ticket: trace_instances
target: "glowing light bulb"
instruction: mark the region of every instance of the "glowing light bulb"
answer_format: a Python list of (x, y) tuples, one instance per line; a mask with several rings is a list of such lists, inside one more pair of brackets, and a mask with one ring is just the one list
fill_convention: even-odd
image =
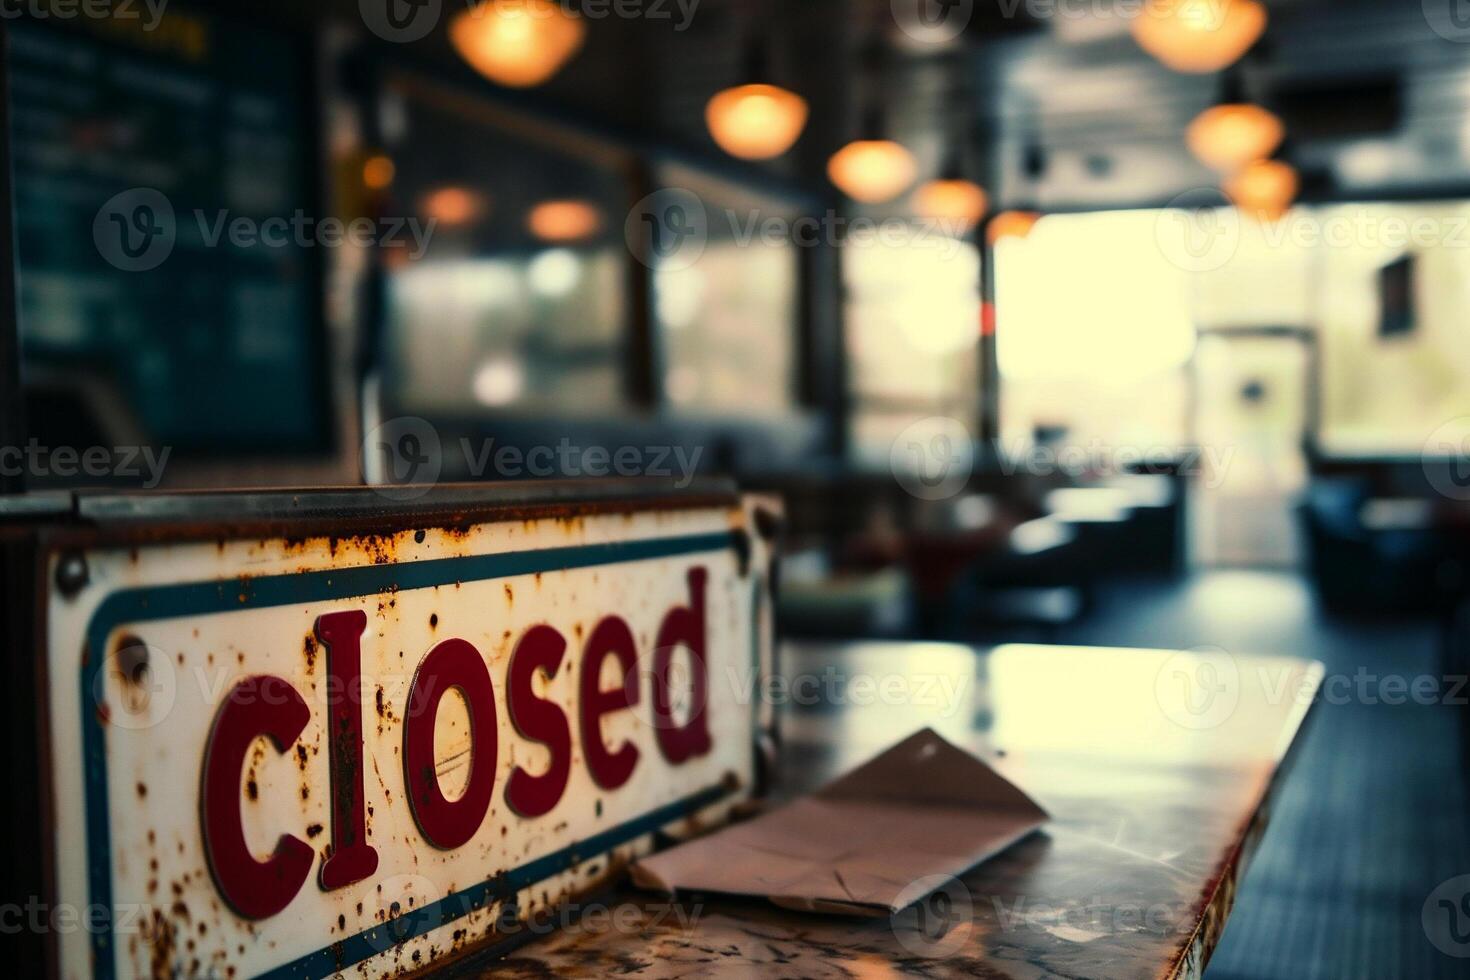
[(1283, 216), (1294, 200), (1299, 188), (1299, 178), (1294, 168), (1280, 161), (1262, 160), (1249, 165), (1224, 182), (1224, 190), (1241, 211), (1265, 221), (1274, 221)]
[(828, 174), (833, 183), (848, 196), (860, 202), (874, 204), (892, 200), (913, 183), (916, 172), (916, 164), (910, 152), (898, 143), (888, 140), (859, 140), (847, 144), (829, 159)]
[(533, 291), (546, 298), (559, 298), (573, 293), (582, 275), (581, 263), (575, 253), (565, 248), (554, 248), (541, 253), (531, 260), (527, 268), (528, 280)]
[(1255, 161), (1269, 157), (1280, 145), (1286, 132), (1279, 118), (1261, 107), (1247, 104), (1218, 105), (1200, 114), (1187, 128), (1186, 141), (1191, 151), (1203, 164), (1223, 173), (1232, 173)]
[(988, 204), (987, 194), (977, 183), (963, 179), (936, 179), (924, 183), (915, 194), (914, 202), (916, 213), (950, 226), (960, 233), (965, 232), (983, 217)]
[(447, 226), (453, 226), (467, 223), (480, 215), (485, 210), (485, 200), (479, 195), (462, 187), (450, 186), (441, 188), (427, 195), (423, 202), (423, 211), (427, 217)]
[(396, 174), (396, 168), (392, 159), (384, 155), (374, 155), (365, 161), (363, 167), (363, 182), (366, 187), (373, 190), (383, 190), (392, 184)]
[(754, 160), (774, 158), (787, 151), (801, 134), (808, 117), (808, 105), (800, 96), (779, 87), (767, 84), (745, 84), (723, 90), (712, 97), (706, 107), (705, 118), (712, 137), (721, 148), (735, 157)]
[(579, 17), (552, 0), (519, 0), (514, 4), (485, 0), (459, 14), (450, 25), (450, 39), (457, 52), (470, 66), (487, 78), (502, 85), (519, 88), (536, 86), (548, 80), (581, 48), (585, 35), (585, 26)]
[(996, 215), (987, 227), (987, 239), (993, 245), (1003, 239), (1012, 239), (1021, 240), (1027, 237), (1040, 219), (1040, 214), (1033, 211), (1007, 211)]
[(518, 361), (499, 358), (492, 358), (484, 362), (477, 368), (472, 381), (472, 391), (477, 401), (486, 406), (497, 407), (513, 403), (520, 397), (524, 389), (524, 370)]
[(1267, 23), (1267, 11), (1257, 0), (1149, 0), (1141, 14), (1134, 18), (1132, 29), (1135, 38), (1142, 48), (1169, 68), (1186, 73), (1206, 73), (1220, 71), (1239, 60), (1261, 36)]
[(588, 202), (574, 199), (543, 201), (530, 211), (527, 218), (527, 228), (539, 239), (550, 242), (570, 242), (589, 238), (601, 228), (601, 215), (597, 208)]

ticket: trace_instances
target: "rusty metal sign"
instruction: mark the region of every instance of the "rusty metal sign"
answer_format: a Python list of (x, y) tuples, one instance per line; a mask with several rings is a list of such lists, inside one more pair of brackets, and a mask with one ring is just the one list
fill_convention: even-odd
[(461, 490), (394, 511), (364, 492), (250, 505), (232, 518), (230, 499), (111, 498), (82, 503), (80, 524), (43, 533), (36, 560), (47, 587), (40, 598), (52, 885), (58, 906), (80, 909), (84, 926), (54, 935), (55, 972), (63, 976), (382, 977), (428, 968), (506, 941), (508, 928), (604, 886), (662, 833), (678, 836), (721, 819), (753, 790), (762, 720), (750, 692), (770, 663), (768, 548), (754, 504), (726, 492), (594, 494), (589, 501), (562, 487), (509, 500)]

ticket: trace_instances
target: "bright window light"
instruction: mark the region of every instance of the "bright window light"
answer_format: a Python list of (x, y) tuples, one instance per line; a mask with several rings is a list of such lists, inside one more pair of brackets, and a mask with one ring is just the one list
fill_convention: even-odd
[(568, 249), (558, 249), (545, 250), (530, 261), (528, 268), (528, 276), (531, 287), (539, 295), (550, 298), (565, 296), (575, 289), (581, 279), (581, 264), (575, 253)]
[(473, 381), (473, 390), (476, 400), (485, 406), (498, 407), (514, 403), (520, 396), (524, 386), (524, 370), (518, 361), (507, 358), (492, 358), (484, 362), (476, 371)]
[(1007, 378), (1040, 380), (1078, 378), (1124, 386), (1187, 364), (1195, 346), (1195, 327), (1190, 310), (1187, 273), (1171, 262), (1157, 242), (1157, 211), (1138, 211), (1044, 217), (1025, 241), (1005, 241), (997, 259), (998, 351), (1000, 369)]

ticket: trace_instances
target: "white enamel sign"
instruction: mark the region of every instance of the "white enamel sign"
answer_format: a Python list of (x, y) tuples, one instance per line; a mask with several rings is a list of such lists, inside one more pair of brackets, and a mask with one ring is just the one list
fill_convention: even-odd
[(48, 581), (67, 574), (59, 562), (84, 562), (80, 587), (49, 590), (45, 608), (56, 888), (59, 904), (79, 910), (80, 926), (55, 937), (62, 976), (381, 977), (427, 967), (504, 939), (504, 923), (536, 915), (604, 885), (661, 830), (676, 836), (717, 821), (752, 791), (757, 721), (749, 691), (769, 658), (766, 548), (744, 505), (506, 519), (372, 536), (231, 539), (95, 547), (49, 555)]

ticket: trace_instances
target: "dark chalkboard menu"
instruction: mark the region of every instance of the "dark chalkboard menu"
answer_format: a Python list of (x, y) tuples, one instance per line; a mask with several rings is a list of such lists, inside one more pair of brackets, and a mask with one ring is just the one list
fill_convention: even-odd
[[(9, 58), (22, 363), (26, 386), (64, 392), (62, 401), (99, 431), (135, 430), (151, 442), (187, 451), (252, 452), (293, 451), (319, 447), (330, 438), (322, 352), (322, 247), (308, 232), (319, 216), (311, 45), (300, 37), (168, 5), (162, 18), (11, 21)], [(238, 236), (231, 228), (275, 229), (274, 235)], [(31, 427), (45, 431), (49, 420), (44, 410)]]

